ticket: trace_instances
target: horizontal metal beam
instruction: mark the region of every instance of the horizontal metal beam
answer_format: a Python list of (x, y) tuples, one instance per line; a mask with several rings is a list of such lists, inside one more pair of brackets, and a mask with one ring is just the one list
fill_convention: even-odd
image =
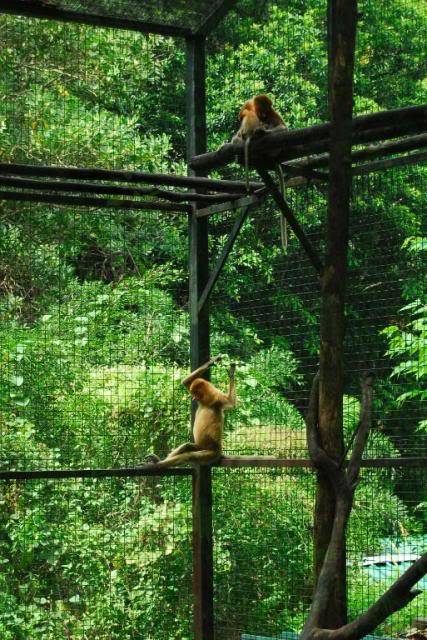
[(47, 19), (64, 22), (71, 22), (101, 27), (135, 31), (143, 33), (151, 33), (165, 36), (180, 37), (188, 37), (192, 35), (192, 30), (184, 27), (147, 21), (92, 14), (81, 13), (55, 7), (51, 5), (45, 5), (38, 1), (34, 0), (19, 1), (13, 0), (0, 0), (0, 13), (4, 13), (36, 18)]
[(123, 477), (158, 476), (188, 476), (193, 474), (192, 468), (185, 467), (173, 468), (158, 468), (154, 465), (145, 465), (140, 467), (120, 468), (88, 469), (47, 470), (27, 471), (0, 471), (0, 480), (24, 480), (47, 479), (97, 478)]
[[(114, 477), (169, 476), (188, 476), (193, 475), (194, 471), (193, 467), (179, 467), (159, 468), (154, 464), (135, 467), (92, 469), (77, 469), (21, 471), (5, 470), (0, 471), (0, 480), (16, 480), (20, 481), (42, 479), (104, 478)], [(314, 468), (310, 459), (293, 459), (270, 456), (224, 456), (213, 466), (229, 468)], [(427, 457), (412, 457), (410, 458), (376, 458), (363, 460), (361, 466), (365, 468), (427, 468)]]
[(161, 211), (186, 213), (187, 214), (191, 212), (191, 205), (181, 204), (169, 204), (157, 201), (147, 202), (128, 200), (97, 198), (98, 197), (77, 196), (57, 194), (53, 195), (51, 194), (8, 191), (0, 188), (0, 200), (26, 202), (43, 203), (57, 205), (67, 205), (93, 207), (107, 209), (123, 209), (138, 210)]
[[(270, 456), (255, 456), (224, 456), (214, 465), (219, 467), (234, 468), (315, 468), (310, 459), (293, 459)], [(362, 460), (361, 466), (365, 468), (427, 468), (427, 457), (413, 457), (411, 458), (380, 458), (366, 459)]]
[[(7, 175), (62, 178), (80, 180), (96, 180), (135, 183), (205, 189), (209, 191), (240, 193), (246, 193), (246, 185), (244, 181), (226, 180), (219, 180), (195, 176), (182, 176), (171, 174), (162, 174), (136, 171), (114, 170), (91, 168), (83, 168), (33, 165), (10, 163), (0, 163), (0, 174)], [(248, 185), (252, 191), (263, 188), (263, 182), (252, 182)]]

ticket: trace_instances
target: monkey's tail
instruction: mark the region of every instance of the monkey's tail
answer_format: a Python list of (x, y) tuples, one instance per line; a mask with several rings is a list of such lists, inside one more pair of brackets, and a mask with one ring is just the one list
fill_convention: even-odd
[(249, 180), (249, 150), (250, 136), (248, 136), (245, 140), (244, 152), (245, 172), (245, 184), (247, 193), (249, 193), (250, 189)]
[[(283, 213), (281, 213), (280, 220), (280, 224), (281, 244), (283, 253), (286, 254), (288, 246), (288, 223), (286, 218)], [(279, 163), (277, 166), (277, 173), (279, 181), (279, 186), (280, 192), (283, 198), (285, 197), (285, 183), (283, 169)]]

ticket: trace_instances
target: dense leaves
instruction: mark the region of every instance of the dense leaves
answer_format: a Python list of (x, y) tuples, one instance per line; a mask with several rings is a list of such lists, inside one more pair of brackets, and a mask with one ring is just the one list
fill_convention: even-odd
[[(2, 468), (22, 469), (127, 466), (139, 463), (149, 450), (161, 455), (189, 436), (189, 405), (179, 381), (188, 367), (189, 340), (186, 218), (153, 212), (104, 211), (5, 203), (0, 209), (0, 459)], [(191, 639), (191, 488), (188, 479), (7, 482), (1, 487), (0, 584), (0, 636), (6, 640), (106, 639), (185, 640)], [(185, 173), (184, 46), (168, 38), (1, 16), (0, 159), (6, 161), (141, 169)], [(346, 391), (344, 415), (345, 436), (349, 442), (359, 419), (358, 378), (361, 369), (374, 368), (377, 374), (376, 417), (366, 456), (393, 457), (416, 454), (425, 425), (419, 408), (425, 397), (426, 350), (425, 345), (426, 305), (419, 276), (425, 251), (420, 214), (426, 210), (425, 168), (409, 168), (355, 180), (351, 228)], [(212, 298), (212, 352), (224, 352), (238, 362), (239, 407), (227, 419), (225, 445), (227, 452), (307, 457), (303, 419), (306, 391), (318, 359), (318, 283), (293, 236), (285, 256), (280, 248), (277, 212), (269, 205), (247, 221)], [(217, 618), (223, 640), (235, 640), (239, 630), (274, 632), (301, 628), (310, 595), (313, 476), (308, 471), (215, 471), (215, 562)], [(239, 18), (233, 13), (208, 42), (208, 132), (212, 148), (229, 138), (241, 100), (260, 90), (271, 94), (289, 126), (306, 126), (326, 118), (326, 32), (323, 0), (264, 2), (242, 1)], [(357, 113), (425, 101), (425, 41), (427, 18), (421, 2), (394, 0), (380, 11), (375, 0), (361, 0), (355, 102)], [(382, 551), (382, 540), (421, 534), (421, 481), (413, 479), (411, 501), (398, 474), (381, 472), (366, 478), (360, 487), (348, 537), (352, 557), (350, 609), (355, 615), (366, 603), (367, 577), (360, 565), (362, 556)], [(326, 193), (311, 187), (287, 195), (312, 241), (322, 251)], [(219, 216), (210, 223), (212, 262), (224, 245), (233, 219)], [(226, 363), (213, 372), (214, 381), (226, 385)], [(396, 629), (405, 630), (414, 612), (413, 607)], [(222, 174), (236, 176), (241, 169), (231, 165)]]

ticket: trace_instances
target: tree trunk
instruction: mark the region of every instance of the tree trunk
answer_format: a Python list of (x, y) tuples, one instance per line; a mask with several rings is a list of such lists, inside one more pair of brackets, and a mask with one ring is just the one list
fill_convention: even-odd
[[(330, 457), (338, 461), (343, 455), (342, 403), (343, 391), (343, 344), (345, 332), (345, 318), (344, 311), (346, 279), (350, 194), (351, 186), (351, 146), (354, 56), (357, 15), (357, 0), (329, 0), (330, 56), (330, 70), (329, 85), (331, 133), (329, 169), (330, 173), (327, 230), (327, 250), (322, 280), (320, 332), (319, 434), (322, 446)], [(330, 539), (335, 513), (335, 495), (326, 477), (319, 472), (315, 510), (314, 545), (315, 572), (318, 579)], [(340, 559), (337, 565), (334, 594), (319, 625), (325, 628), (336, 628), (346, 623), (346, 557), (344, 548), (340, 550)]]

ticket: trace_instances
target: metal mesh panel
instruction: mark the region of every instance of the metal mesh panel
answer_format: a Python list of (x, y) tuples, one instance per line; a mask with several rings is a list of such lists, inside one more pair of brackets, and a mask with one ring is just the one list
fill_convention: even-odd
[(216, 638), (223, 640), (240, 639), (244, 634), (256, 633), (275, 637), (283, 630), (299, 628), (308, 608), (312, 585), (311, 573), (312, 555), (312, 511), (314, 491), (314, 476), (306, 470), (241, 470), (214, 470), (214, 526), (215, 542)]
[[(183, 162), (185, 144), (184, 47), (182, 40), (82, 25), (0, 15), (0, 28), (2, 73), (0, 88), (3, 98), (0, 104), (0, 161), (33, 164), (53, 164), (63, 166), (97, 166), (102, 168), (185, 173)], [(165, 88), (162, 99), (157, 89), (158, 82)]]
[[(317, 367), (319, 296), (319, 287), (315, 273), (295, 238), (291, 237), (286, 256), (281, 255), (279, 221), (273, 209), (263, 208), (250, 215), (222, 276), (214, 298), (215, 320), (213, 344), (217, 351), (227, 351), (242, 362), (238, 383), (241, 403), (237, 411), (229, 417), (229, 430), (226, 440), (227, 452), (279, 454), (285, 457), (306, 457), (303, 416), (313, 375)], [(420, 456), (426, 454), (426, 438), (420, 424), (425, 410), (420, 396), (403, 397), (404, 393), (413, 389), (415, 377), (423, 375), (422, 356), (416, 352), (419, 331), (409, 332), (410, 309), (403, 310), (410, 296), (423, 299), (425, 263), (422, 253), (413, 254), (409, 245), (402, 246), (406, 237), (418, 237), (425, 211), (420, 209), (408, 229), (399, 225), (399, 208), (410, 206), (425, 181), (423, 168), (406, 168), (359, 178), (355, 181), (351, 230), (347, 333), (345, 357), (347, 374), (344, 416), (347, 438), (357, 425), (359, 406), (359, 380), (364, 371), (374, 370), (377, 390), (375, 423), (366, 455), (370, 457)], [(317, 230), (310, 233), (310, 240), (320, 248), (326, 200), (312, 187), (288, 192), (288, 197), (299, 218), (312, 229), (318, 219)], [(405, 337), (408, 351), (414, 349), (413, 371), (397, 373), (396, 367), (405, 359), (405, 351), (394, 353), (390, 346), (390, 330), (392, 326), (409, 327)], [(232, 223), (222, 220), (216, 224), (213, 247), (221, 246)], [(270, 254), (271, 246), (277, 246), (273, 261), (268, 265), (256, 257)], [(226, 303), (231, 313), (225, 314), (221, 301)]]
[[(425, 521), (425, 502), (427, 486), (426, 469), (415, 469), (365, 470), (362, 474), (362, 481), (356, 493), (355, 507), (350, 519), (348, 538), (348, 586), (349, 616), (353, 618), (368, 608), (426, 549)], [(415, 586), (422, 591), (408, 606), (391, 616), (374, 634), (397, 637), (422, 629), (422, 620), (427, 609), (426, 589), (427, 581), (425, 577)]]
[(188, 478), (108, 479), (11, 482), (2, 482), (0, 488), (2, 535), (0, 546), (1, 579), (0, 616), (1, 637), (5, 639), (57, 640), (61, 638), (97, 639), (150, 638), (157, 640), (175, 637), (171, 631), (175, 626), (190, 638), (192, 619), (191, 572), (191, 501), (185, 499), (189, 493)]
[[(4, 209), (4, 251), (16, 256), (13, 271), (4, 274), (3, 318), (10, 320), (3, 325), (0, 339), (3, 377), (1, 410), (3, 418), (1, 438), (1, 468), (18, 469), (131, 466), (140, 461), (148, 449), (163, 454), (174, 444), (187, 437), (189, 414), (188, 402), (179, 381), (185, 367), (189, 340), (187, 314), (176, 307), (173, 290), (178, 280), (168, 289), (167, 259), (159, 248), (168, 236), (171, 243), (177, 241), (183, 230), (179, 223), (155, 214), (110, 213), (72, 210), (10, 204)], [(181, 292), (185, 296), (185, 280)]]
[[(188, 437), (188, 402), (178, 382), (188, 363), (186, 220), (163, 214), (10, 204), (2, 205), (0, 250), (1, 374), (0, 437), (2, 469), (74, 468), (136, 465), (149, 449), (161, 455)], [(187, 480), (162, 479), (7, 482), (2, 488), (4, 534), (0, 546), (4, 577), (0, 629), (3, 638), (131, 638), (185, 640), (191, 636), (189, 489)], [(80, 165), (184, 173), (183, 48), (166, 38), (1, 16), (2, 57), (0, 143), (2, 161)], [(354, 184), (351, 230), (344, 419), (347, 443), (358, 421), (360, 374), (368, 369), (376, 371), (375, 419), (366, 457), (411, 458), (427, 454), (422, 400), (424, 380), (422, 306), (407, 306), (424, 296), (423, 228), (425, 168), (417, 167), (358, 177)], [(270, 454), (296, 459), (307, 457), (303, 419), (310, 384), (318, 361), (319, 282), (292, 233), (286, 255), (281, 250), (278, 212), (269, 204), (249, 216), (212, 299), (212, 353), (225, 352), (238, 361), (238, 407), (226, 420), (225, 453)], [(311, 537), (315, 477), (311, 470), (214, 469), (214, 524), (217, 639), (252, 640), (257, 636), (294, 639), (307, 614), (312, 584)], [(289, 0), (273, 3), (243, 2), (209, 42), (208, 125), (211, 148), (230, 137), (239, 103), (255, 92), (269, 92), (291, 128), (326, 120), (326, 35), (325, 2), (306, 4)], [(425, 475), (419, 469), (366, 470), (349, 531), (350, 615), (357, 615), (385, 586), (406, 545), (419, 554), (424, 544)], [(423, 101), (424, 69), (425, 7), (398, 0), (378, 12), (378, 2), (362, 0), (354, 111), (361, 113)], [(204, 16), (209, 4), (175, 4), (141, 3), (99, 3), (62, 2), (61, 8), (179, 24), (195, 27)], [(315, 247), (323, 254), (326, 189), (310, 185), (286, 194)], [(406, 633), (416, 619), (426, 614), (424, 595), (379, 631), (391, 635)], [(221, 249), (235, 216), (229, 213), (211, 220), (211, 264)], [(226, 363), (213, 370), (213, 381), (226, 384)], [(387, 29), (401, 11), (405, 29)], [(235, 177), (242, 170), (230, 165), (221, 175)]]
[[(160, 455), (188, 435), (188, 404), (178, 382), (187, 362), (188, 344), (186, 252), (187, 221), (173, 214), (121, 211), (112, 213), (94, 209), (13, 203), (2, 204), (2, 237), (0, 253), (2, 328), (0, 338), (2, 381), (1, 468), (6, 469), (123, 466), (136, 464), (153, 447)], [(169, 158), (171, 138), (152, 123), (144, 125), (142, 111), (129, 118), (136, 92), (157, 72), (162, 75), (169, 63), (182, 70), (182, 51), (168, 39), (88, 27), (1, 16), (4, 71), (0, 112), (3, 124), (2, 160), (34, 164), (79, 165), (92, 164), (113, 168), (164, 170), (180, 162)], [(177, 101), (176, 118), (182, 121), (183, 105)], [(177, 73), (170, 81), (182, 89), (182, 80)], [(161, 62), (156, 59), (159, 46), (165, 54)], [(144, 126), (151, 127), (150, 135), (143, 137)], [(151, 109), (147, 103), (139, 102), (142, 110)], [(183, 136), (176, 146), (178, 158)]]

